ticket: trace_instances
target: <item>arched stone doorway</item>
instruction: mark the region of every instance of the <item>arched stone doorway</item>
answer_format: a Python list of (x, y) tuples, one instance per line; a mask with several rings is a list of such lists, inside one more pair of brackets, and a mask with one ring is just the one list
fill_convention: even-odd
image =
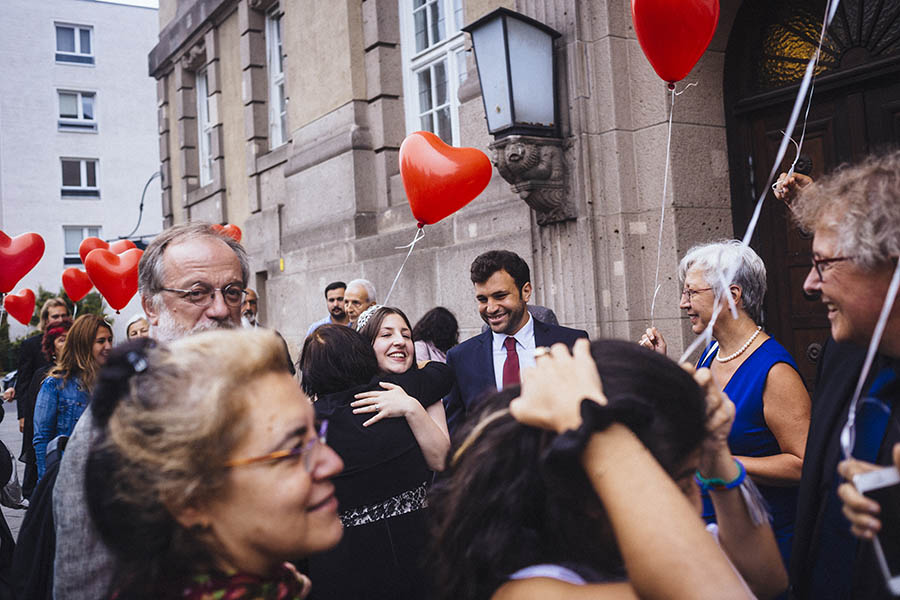
[[(757, 0), (744, 2), (737, 13), (725, 53), (724, 88), (734, 229), (737, 236), (745, 231), (757, 199), (773, 162), (808, 60), (817, 42), (825, 7), (825, 0)], [(811, 163), (811, 175), (815, 178), (845, 162), (854, 162), (869, 154), (900, 143), (900, 3), (887, 0), (843, 0), (828, 32), (816, 79), (802, 157)], [(809, 387), (814, 384), (816, 360), (829, 329), (825, 311), (819, 300), (804, 295), (801, 285), (809, 269), (811, 241), (791, 224), (787, 208), (769, 195), (751, 244), (767, 264), (769, 289), (765, 301), (765, 328), (792, 352)], [(794, 158), (791, 147), (782, 169), (786, 170)], [(799, 140), (799, 124), (794, 138)]]

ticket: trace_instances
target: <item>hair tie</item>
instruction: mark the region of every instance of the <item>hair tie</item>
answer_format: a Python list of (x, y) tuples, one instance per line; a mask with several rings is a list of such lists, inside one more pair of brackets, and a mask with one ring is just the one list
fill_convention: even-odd
[(147, 368), (147, 362), (144, 356), (136, 351), (129, 351), (126, 355), (127, 360), (136, 374), (143, 373)]

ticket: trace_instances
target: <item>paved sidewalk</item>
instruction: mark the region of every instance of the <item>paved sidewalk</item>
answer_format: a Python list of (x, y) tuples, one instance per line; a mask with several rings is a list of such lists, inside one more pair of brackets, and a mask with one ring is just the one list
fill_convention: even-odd
[[(21, 449), (22, 435), (19, 431), (15, 402), (2, 404), (6, 414), (0, 424), (0, 439), (7, 447), (16, 459), (16, 467), (21, 483), (25, 464), (17, 460)], [(2, 507), (2, 512), (13, 534), (17, 538), (20, 526), (26, 511)]]

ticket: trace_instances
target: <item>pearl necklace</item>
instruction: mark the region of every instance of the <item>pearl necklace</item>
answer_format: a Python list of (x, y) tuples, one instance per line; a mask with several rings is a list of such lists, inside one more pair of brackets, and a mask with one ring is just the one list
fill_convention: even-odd
[(761, 331), (761, 326), (758, 326), (755, 331), (750, 337), (737, 351), (730, 355), (724, 357), (716, 356), (716, 360), (723, 363), (730, 361), (736, 358), (742, 354), (754, 341)]

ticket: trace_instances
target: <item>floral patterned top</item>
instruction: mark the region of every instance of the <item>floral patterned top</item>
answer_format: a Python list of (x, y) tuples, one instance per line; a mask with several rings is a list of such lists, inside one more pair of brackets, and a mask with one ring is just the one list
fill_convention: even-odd
[(308, 594), (311, 587), (309, 578), (299, 572), (291, 563), (285, 562), (272, 577), (265, 578), (247, 573), (226, 573), (218, 572), (195, 575), (179, 596), (185, 600), (303, 600)]

